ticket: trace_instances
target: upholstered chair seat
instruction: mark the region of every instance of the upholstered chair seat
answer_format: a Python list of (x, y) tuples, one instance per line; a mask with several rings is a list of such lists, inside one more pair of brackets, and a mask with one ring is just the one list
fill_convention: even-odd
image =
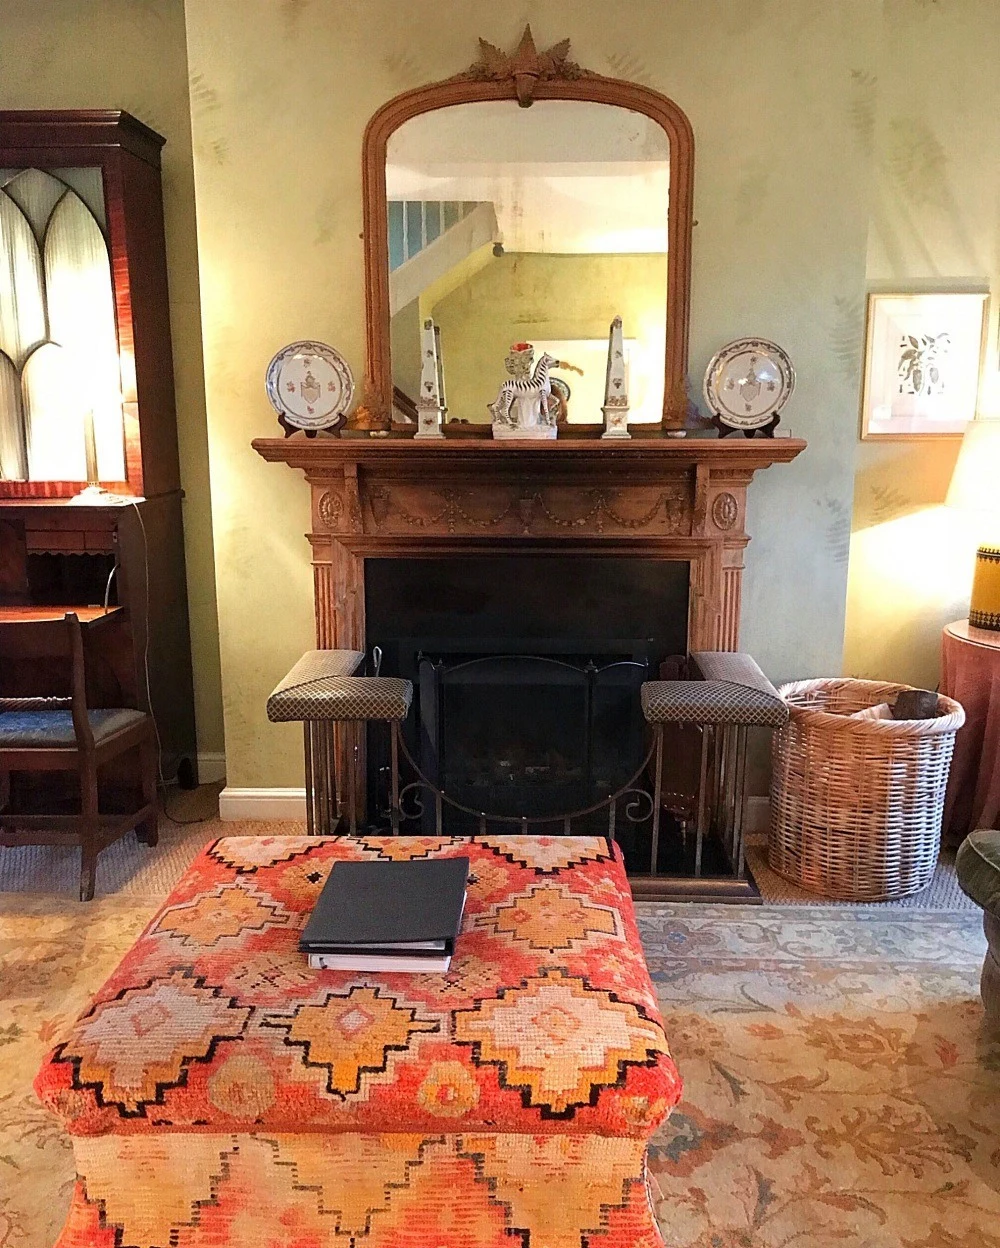
[[(77, 742), (71, 711), (58, 709), (22, 710), (0, 713), (0, 747), (13, 748), (76, 748)], [(147, 718), (141, 711), (125, 708), (87, 710), (87, 716), (96, 743), (100, 743), (120, 732), (140, 724)]]

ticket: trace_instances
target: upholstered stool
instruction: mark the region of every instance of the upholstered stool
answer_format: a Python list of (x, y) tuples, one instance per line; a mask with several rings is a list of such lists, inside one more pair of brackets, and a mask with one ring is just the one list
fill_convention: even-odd
[[(34, 1086), (72, 1138), (78, 1177), (69, 1216), (56, 1248), (263, 1248), (343, 1244), (345, 1248), (503, 1248), (523, 1243), (544, 1248), (654, 1248), (661, 1243), (645, 1185), (647, 1141), (680, 1097), (680, 1086), (643, 956), (621, 856), (603, 837), (227, 837), (204, 850), (83, 1016), (47, 1058)], [(334, 861), (441, 857), (469, 855), (471, 872), (462, 929), (449, 973), (392, 975), (311, 970), (296, 946), (302, 925)]]
[[(267, 699), (267, 715), (271, 722), (303, 721), (307, 807), (307, 826), (310, 834), (333, 832), (341, 816), (334, 741), (334, 725), (354, 725), (371, 721), (398, 722), (406, 717), (412, 700), (412, 685), (409, 681), (387, 677), (360, 677), (353, 675), (364, 660), (363, 652), (340, 650), (306, 652)], [(356, 766), (354, 758), (347, 758), (348, 810), (351, 833), (357, 832)], [(393, 833), (399, 830), (397, 738), (391, 733), (393, 789), (391, 812)], [(353, 753), (357, 751), (356, 734), (352, 734)]]
[[(664, 727), (668, 725), (692, 725), (701, 731), (701, 754), (694, 817), (696, 831), (694, 875), (701, 876), (704, 839), (710, 827), (719, 835), (737, 880), (745, 879), (744, 823), (748, 728), (757, 726), (774, 730), (788, 721), (788, 709), (779, 694), (750, 655), (730, 652), (695, 652), (690, 655), (692, 668), (705, 678), (700, 680), (660, 681), (643, 683), (640, 693), (644, 716), (657, 732), (655, 792), (661, 793)], [(657, 874), (659, 803), (654, 811), (650, 872)]]

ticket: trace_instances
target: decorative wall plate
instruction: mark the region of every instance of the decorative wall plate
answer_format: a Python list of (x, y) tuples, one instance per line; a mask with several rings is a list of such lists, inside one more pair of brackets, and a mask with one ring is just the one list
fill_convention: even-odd
[(328, 345), (313, 341), (297, 341), (286, 346), (275, 355), (268, 365), (265, 383), (268, 397), (288, 435), (297, 428), (313, 435), (320, 430), (338, 428), (345, 423), (346, 415), (354, 394), (354, 379), (349, 367), (340, 353)]
[(740, 430), (749, 438), (759, 431), (771, 436), (780, 418), (780, 411), (794, 390), (795, 374), (790, 359), (783, 349), (767, 339), (745, 338), (730, 342), (714, 355), (706, 371), (703, 390), (706, 403), (714, 415), (722, 436)]

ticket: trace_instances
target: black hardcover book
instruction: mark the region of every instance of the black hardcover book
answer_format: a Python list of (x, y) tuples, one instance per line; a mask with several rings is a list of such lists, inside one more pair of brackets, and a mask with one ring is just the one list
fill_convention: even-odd
[(352, 953), (368, 955), (389, 954), (436, 957), (451, 953), (461, 924), (469, 866), (467, 856), (435, 860), (335, 862), (300, 938), (299, 949), (310, 954)]

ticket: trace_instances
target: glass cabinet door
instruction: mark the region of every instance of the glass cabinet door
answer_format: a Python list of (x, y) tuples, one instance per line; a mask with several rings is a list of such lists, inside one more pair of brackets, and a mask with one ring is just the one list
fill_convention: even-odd
[(0, 170), (0, 479), (15, 481), (123, 481), (125, 477), (123, 410), (115, 308), (101, 168), (89, 167), (43, 170), (32, 168)]

